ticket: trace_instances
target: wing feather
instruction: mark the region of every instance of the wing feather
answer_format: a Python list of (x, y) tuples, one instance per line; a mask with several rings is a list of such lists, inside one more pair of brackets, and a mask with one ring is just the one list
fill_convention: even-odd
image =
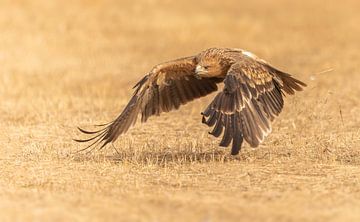
[(233, 121), (232, 119), (234, 126), (233, 124), (234, 131), (233, 136), (233, 140), (231, 152), (232, 155), (236, 155), (240, 150), (243, 140), (243, 133), (241, 129), (242, 129), (241, 120), (239, 117), (239, 113), (236, 113), (232, 115)]
[(219, 146), (226, 147), (231, 143), (233, 134), (233, 124), (231, 120), (231, 115), (224, 115), (224, 121), (225, 129), (223, 137), (219, 145)]
[(217, 115), (217, 121), (215, 126), (211, 132), (209, 133), (212, 135), (216, 137), (219, 137), (220, 136), (222, 132), (224, 127), (223, 120), (223, 114), (220, 112), (219, 112), (215, 115)]
[[(153, 68), (151, 72), (141, 79), (134, 87), (135, 91), (131, 99), (122, 112), (114, 121), (107, 125), (102, 129), (94, 131), (90, 131), (79, 129), (82, 133), (95, 135), (93, 137), (82, 140), (75, 140), (79, 142), (84, 142), (95, 141), (84, 149), (88, 149), (101, 143), (100, 148), (104, 147), (108, 143), (113, 142), (122, 134), (126, 133), (131, 126), (135, 124), (138, 114), (141, 113), (141, 122), (146, 122), (150, 116), (156, 115), (160, 115), (160, 113), (178, 109), (182, 105), (191, 101), (209, 94), (217, 90), (217, 84), (220, 80), (216, 78), (198, 79), (195, 77), (196, 57), (187, 57), (158, 65)], [(210, 125), (214, 125), (216, 121), (216, 114), (213, 110), (212, 117), (207, 123)]]
[(271, 122), (282, 110), (284, 103), (283, 96), (284, 92), (288, 94), (294, 94), (295, 91), (299, 91), (307, 85), (289, 75), (272, 67), (263, 61), (243, 56), (238, 59), (229, 69), (224, 81), (225, 85), (223, 91), (218, 93), (214, 99), (203, 113), (204, 119), (203, 123), (211, 126), (215, 125), (213, 130), (209, 133), (218, 138), (223, 131), (223, 137), (219, 146), (227, 146), (232, 142), (232, 147), (231, 154), (236, 155), (240, 151), (243, 140), (247, 141), (252, 147), (257, 147), (271, 131)]

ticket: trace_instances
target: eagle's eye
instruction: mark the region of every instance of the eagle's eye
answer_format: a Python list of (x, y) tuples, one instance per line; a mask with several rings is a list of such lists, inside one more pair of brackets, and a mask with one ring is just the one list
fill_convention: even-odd
[(202, 67), (207, 70), (207, 68), (208, 70), (210, 66), (209, 65), (206, 65)]

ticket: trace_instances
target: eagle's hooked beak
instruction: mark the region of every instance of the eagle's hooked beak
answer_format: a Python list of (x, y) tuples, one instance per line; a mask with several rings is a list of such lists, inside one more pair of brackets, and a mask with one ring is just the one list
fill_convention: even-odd
[(198, 75), (203, 73), (206, 72), (206, 69), (203, 69), (205, 68), (199, 65), (197, 65), (195, 71), (197, 75), (198, 73)]
[(202, 76), (207, 76), (203, 74), (206, 74), (208, 72), (205, 68), (200, 65), (197, 65), (195, 69), (196, 77), (196, 78), (201, 79)]

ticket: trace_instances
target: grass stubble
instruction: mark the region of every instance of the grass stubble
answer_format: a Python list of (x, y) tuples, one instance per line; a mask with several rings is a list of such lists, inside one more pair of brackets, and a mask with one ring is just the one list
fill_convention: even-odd
[[(60, 2), (34, 1), (5, 2), (0, 10), (1, 49), (0, 102), (0, 217), (1, 221), (99, 221), (104, 220), (131, 221), (360, 221), (360, 116), (359, 57), (358, 53), (360, 32), (358, 25), (360, 17), (354, 8), (360, 7), (357, 0), (342, 4), (335, 1), (308, 1), (300, 3), (281, 1), (260, 2), (230, 1), (218, 3), (205, 1), (198, 2), (202, 7), (193, 7), (191, 0), (178, 3), (151, 1), (64, 2), (60, 4), (65, 10), (58, 10)], [(185, 105), (181, 110), (153, 118), (146, 124), (138, 124), (112, 146), (87, 154), (75, 152), (83, 147), (71, 140), (82, 136), (76, 130), (77, 126), (88, 127), (111, 120), (118, 114), (131, 95), (131, 86), (155, 64), (169, 59), (192, 54), (210, 46), (241, 47), (254, 52), (309, 84), (306, 90), (286, 99), (284, 110), (274, 123), (272, 133), (258, 149), (252, 149), (246, 144), (238, 156), (230, 156), (228, 149), (219, 148), (217, 140), (208, 135), (209, 129), (201, 124), (200, 113), (214, 95)]]

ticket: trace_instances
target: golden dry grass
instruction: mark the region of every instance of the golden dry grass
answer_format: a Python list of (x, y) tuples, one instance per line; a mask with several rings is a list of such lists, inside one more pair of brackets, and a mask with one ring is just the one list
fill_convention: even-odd
[[(11, 221), (241, 221), (360, 221), (360, 76), (359, 72), (360, 24), (359, 1), (285, 1), (183, 1), (179, 2), (150, 0), (134, 1), (8, 1), (0, 2), (0, 221)], [(73, 142), (72, 138), (81, 136), (76, 130), (76, 126), (87, 126), (108, 121), (115, 117), (124, 106), (132, 92), (131, 86), (156, 63), (191, 54), (212, 46), (238, 47), (248, 49), (309, 84), (305, 91), (287, 99), (285, 108), (274, 124), (273, 132), (257, 150), (246, 145), (238, 157), (230, 157), (228, 149), (218, 148), (218, 141), (207, 134), (208, 128), (201, 124), (199, 114), (210, 100), (211, 96), (185, 106), (179, 111), (153, 118), (145, 125), (138, 125), (115, 143), (120, 155), (110, 147), (99, 153), (71, 155), (82, 146)], [(331, 68), (333, 72), (319, 73)]]

